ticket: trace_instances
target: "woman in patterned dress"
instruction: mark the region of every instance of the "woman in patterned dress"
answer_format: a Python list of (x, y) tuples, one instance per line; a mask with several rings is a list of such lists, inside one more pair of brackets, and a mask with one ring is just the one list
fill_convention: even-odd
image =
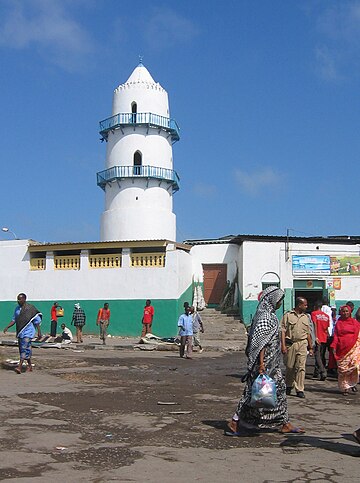
[[(303, 429), (295, 427), (289, 422), (286, 394), (286, 387), (280, 366), (281, 358), (280, 329), (279, 321), (276, 315), (276, 311), (281, 305), (284, 298), (284, 291), (277, 287), (271, 285), (262, 292), (257, 310), (250, 329), (246, 351), (248, 359), (246, 381), (244, 391), (232, 420), (228, 425), (230, 430), (225, 434), (237, 436), (241, 434), (241, 429), (252, 430), (263, 428), (279, 428), (280, 433), (304, 433)], [(277, 392), (277, 402), (275, 408), (256, 408), (250, 406), (252, 385), (258, 375), (265, 373), (275, 381)]]
[(334, 353), (335, 359), (337, 360), (338, 376), (338, 386), (343, 395), (347, 396), (351, 392), (357, 392), (357, 385), (359, 381), (360, 349), (360, 325), (358, 321), (351, 317), (351, 308), (345, 305), (340, 308), (340, 317), (336, 324), (334, 332), (334, 338), (331, 347)]

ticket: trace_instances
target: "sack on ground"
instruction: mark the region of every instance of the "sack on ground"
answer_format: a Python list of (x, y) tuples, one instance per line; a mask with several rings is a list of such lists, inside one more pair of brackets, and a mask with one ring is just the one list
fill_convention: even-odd
[(276, 391), (276, 385), (273, 379), (265, 374), (263, 375), (259, 375), (255, 380), (252, 386), (252, 389), (250, 405), (251, 407), (262, 408), (275, 408), (277, 400)]

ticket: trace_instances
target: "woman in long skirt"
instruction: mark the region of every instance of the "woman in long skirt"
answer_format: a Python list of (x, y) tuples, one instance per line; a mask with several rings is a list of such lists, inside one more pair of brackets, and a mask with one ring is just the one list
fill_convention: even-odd
[[(286, 394), (286, 387), (280, 366), (281, 360), (280, 329), (279, 321), (276, 315), (276, 310), (281, 306), (284, 296), (284, 291), (277, 287), (271, 286), (264, 290), (260, 298), (259, 304), (250, 329), (246, 351), (248, 359), (246, 381), (244, 391), (232, 420), (228, 425), (230, 430), (226, 435), (240, 435), (242, 428), (255, 430), (262, 428), (279, 428), (280, 433), (304, 433), (303, 429), (295, 427), (289, 422)], [(266, 374), (275, 381), (276, 387), (277, 402), (275, 408), (256, 408), (250, 406), (252, 385), (259, 374)]]

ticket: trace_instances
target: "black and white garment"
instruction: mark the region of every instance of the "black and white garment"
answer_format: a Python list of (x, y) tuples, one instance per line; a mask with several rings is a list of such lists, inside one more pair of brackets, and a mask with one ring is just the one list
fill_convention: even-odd
[[(274, 286), (270, 286), (264, 290), (260, 298), (259, 304), (250, 329), (246, 351), (248, 359), (247, 367), (248, 371), (245, 388), (238, 405), (237, 412), (240, 421), (260, 428), (280, 426), (287, 423), (289, 419), (288, 416), (286, 394), (286, 387), (280, 366), (281, 362), (280, 328), (278, 319), (275, 312), (276, 306), (284, 297), (284, 291), (279, 288)], [(252, 408), (250, 405), (252, 384), (259, 374), (259, 354), (265, 347), (265, 352), (264, 361), (266, 374), (274, 380), (276, 384), (277, 394), (277, 404), (275, 408), (268, 409), (262, 408)]]

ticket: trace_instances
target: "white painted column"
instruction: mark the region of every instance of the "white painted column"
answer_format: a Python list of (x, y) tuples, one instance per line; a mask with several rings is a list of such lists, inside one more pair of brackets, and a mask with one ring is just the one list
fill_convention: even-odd
[(80, 255), (80, 271), (88, 271), (89, 269), (89, 251), (87, 250), (81, 250)]
[(131, 252), (130, 248), (124, 248), (122, 249), (121, 266), (123, 268), (127, 268), (131, 267), (131, 258), (130, 256)]
[(54, 270), (54, 252), (47, 252), (46, 255), (46, 265), (45, 269), (48, 270)]

